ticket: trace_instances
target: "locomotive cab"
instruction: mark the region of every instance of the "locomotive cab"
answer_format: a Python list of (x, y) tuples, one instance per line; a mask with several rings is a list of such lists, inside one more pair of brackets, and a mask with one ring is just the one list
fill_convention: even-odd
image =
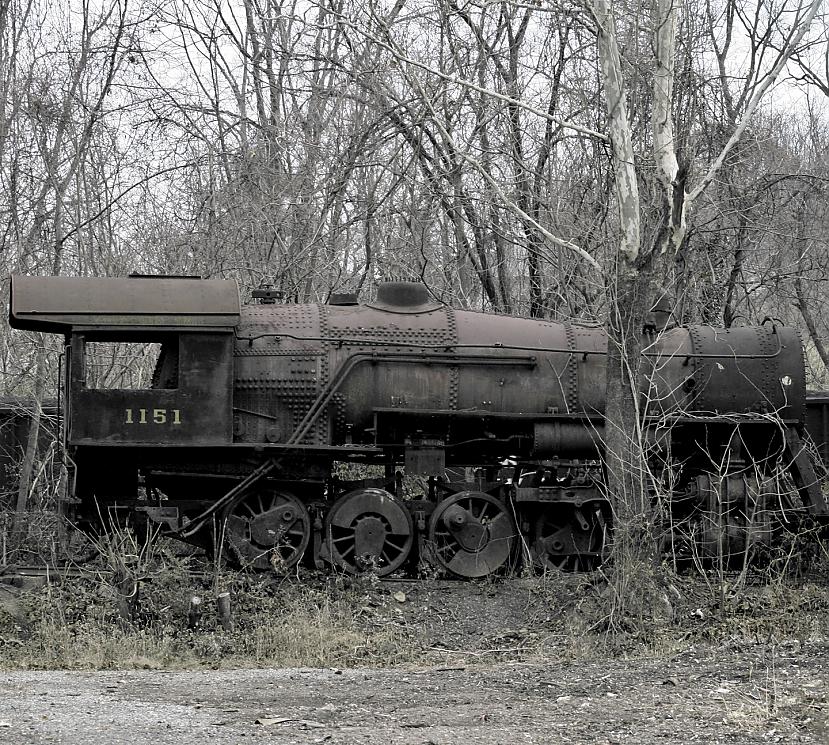
[[(162, 277), (98, 278), (12, 276), (10, 324), (15, 328), (64, 334), (66, 341), (66, 439), (68, 446), (129, 444), (166, 445), (217, 445), (229, 443), (232, 437), (232, 414), (233, 334), (239, 318), (238, 288), (235, 282)], [(116, 344), (136, 350), (133, 359), (120, 357), (121, 368), (136, 367), (147, 354), (156, 356), (152, 379), (143, 381), (131, 369), (101, 370), (100, 355), (89, 354), (97, 346), (114, 349)]]
[(232, 411), (233, 341), (240, 310), (236, 282), (172, 277), (94, 278), (12, 276), (11, 281), (10, 326), (16, 328), (64, 335), (64, 441), (77, 473), (76, 497), (135, 497), (141, 465), (173, 447), (182, 457), (198, 448), (227, 445), (232, 441), (233, 416)]
[[(188, 329), (174, 329), (161, 332), (128, 330), (108, 331), (80, 329), (70, 332), (67, 359), (67, 442), (71, 445), (106, 443), (220, 446), (229, 443), (232, 435), (231, 389), (232, 371), (232, 332), (195, 333)], [(152, 379), (132, 382), (124, 374), (112, 387), (108, 383), (108, 377), (90, 351), (96, 347), (117, 349), (134, 348), (136, 358), (146, 356), (154, 358)]]

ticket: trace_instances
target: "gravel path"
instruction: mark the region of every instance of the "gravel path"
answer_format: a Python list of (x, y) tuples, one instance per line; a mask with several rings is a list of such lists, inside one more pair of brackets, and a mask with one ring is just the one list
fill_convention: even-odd
[(415, 670), (329, 670), (307, 669), (267, 670), (65, 672), (45, 671), (0, 673), (0, 742), (12, 745), (43, 743), (158, 745), (162, 743), (309, 743), (391, 745), (445, 745), (537, 743), (829, 743), (829, 648), (796, 644), (788, 649), (762, 647), (728, 652), (687, 653), (672, 659), (623, 660), (562, 664), (513, 664)]

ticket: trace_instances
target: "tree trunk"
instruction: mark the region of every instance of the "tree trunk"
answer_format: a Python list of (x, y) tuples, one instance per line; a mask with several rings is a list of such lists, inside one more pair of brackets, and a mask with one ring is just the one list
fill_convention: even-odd
[[(639, 395), (642, 361), (642, 331), (649, 304), (653, 252), (642, 250), (641, 207), (620, 52), (617, 42), (613, 12), (607, 0), (595, 0), (594, 6), (598, 27), (598, 49), (612, 154), (620, 236), (613, 269), (606, 278), (609, 307), (607, 323), (608, 347), (606, 389), (605, 463), (608, 495), (614, 510), (611, 586), (614, 596), (611, 617), (614, 626), (642, 615), (646, 610), (653, 583), (650, 570), (656, 547), (651, 528), (651, 507), (643, 445), (641, 404)], [(669, 154), (663, 151), (658, 157), (664, 164)]]
[[(605, 441), (605, 460), (608, 492), (613, 505), (615, 522), (613, 544), (614, 572), (626, 581), (636, 573), (629, 570), (636, 565), (650, 565), (656, 554), (656, 544), (651, 525), (651, 501), (644, 447), (642, 402), (639, 394), (642, 372), (642, 330), (650, 305), (649, 271), (626, 266), (619, 260), (616, 282), (609, 288), (611, 313), (608, 326), (607, 389)], [(620, 593), (621, 600), (629, 597), (628, 593)]]
[(794, 281), (794, 285), (796, 293), (796, 305), (800, 311), (802, 317), (806, 326), (809, 336), (823, 364), (826, 371), (829, 371), (829, 353), (817, 329), (816, 323), (810, 309), (803, 286), (802, 280), (802, 276), (798, 275)]

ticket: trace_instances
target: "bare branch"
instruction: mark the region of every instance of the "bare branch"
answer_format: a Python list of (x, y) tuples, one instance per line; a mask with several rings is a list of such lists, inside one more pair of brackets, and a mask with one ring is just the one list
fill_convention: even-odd
[(809, 29), (818, 11), (823, 5), (823, 0), (812, 0), (802, 20), (793, 27), (787, 40), (779, 54), (772, 68), (754, 91), (737, 126), (715, 160), (699, 183), (686, 197), (686, 203), (689, 207), (708, 187), (717, 175), (729, 154), (741, 139), (751, 119), (763, 98), (769, 89), (775, 82), (786, 64), (798, 48), (803, 38)]
[(391, 39), (388, 27), (383, 27), (389, 41), (384, 41), (363, 28), (358, 28), (351, 20), (344, 16), (339, 16), (341, 23), (351, 28), (391, 54), (398, 63), (405, 63), (421, 69), (442, 80), (488, 96), (525, 110), (543, 119), (552, 121), (563, 128), (572, 130), (580, 134), (606, 142), (610, 141), (607, 135), (552, 115), (525, 102), (478, 85), (470, 81), (453, 75), (449, 75), (431, 66), (407, 56)]

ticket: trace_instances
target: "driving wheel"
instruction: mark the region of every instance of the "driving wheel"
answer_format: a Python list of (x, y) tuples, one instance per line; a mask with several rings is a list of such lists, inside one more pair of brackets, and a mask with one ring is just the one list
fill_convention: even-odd
[(330, 561), (350, 573), (372, 572), (380, 576), (387, 575), (400, 568), (410, 553), (413, 541), (413, 528), (411, 515), (393, 495), (383, 489), (367, 488), (349, 492), (335, 502), (325, 519), (325, 534)]
[(432, 515), (429, 526), (429, 538), (434, 558), (438, 563), (454, 575), (465, 578), (479, 578), (497, 571), (507, 563), (512, 554), (518, 535), (516, 525), (505, 504), (496, 498), (482, 492), (464, 491), (451, 496), (440, 502)]
[(542, 515), (535, 520), (531, 552), (534, 562), (540, 569), (558, 569), (564, 571), (588, 571), (597, 567), (601, 562), (604, 539), (604, 528), (601, 516), (590, 512), (585, 508), (569, 504), (561, 504), (547, 507)]
[(310, 537), (310, 521), (307, 509), (297, 497), (288, 492), (272, 489), (264, 489), (247, 495), (233, 505), (226, 519), (226, 541), (234, 557), (243, 566), (261, 570), (271, 569), (277, 572), (284, 572), (296, 565), (302, 557)]

